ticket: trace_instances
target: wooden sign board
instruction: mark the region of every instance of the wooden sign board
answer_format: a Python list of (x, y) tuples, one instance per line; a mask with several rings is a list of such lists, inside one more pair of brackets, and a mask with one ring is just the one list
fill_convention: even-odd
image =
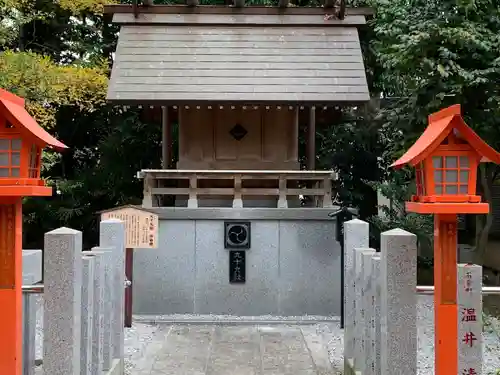
[(118, 219), (125, 222), (126, 238), (126, 248), (157, 248), (158, 226), (158, 215), (132, 207), (124, 207), (102, 213), (101, 216), (101, 220), (114, 219)]

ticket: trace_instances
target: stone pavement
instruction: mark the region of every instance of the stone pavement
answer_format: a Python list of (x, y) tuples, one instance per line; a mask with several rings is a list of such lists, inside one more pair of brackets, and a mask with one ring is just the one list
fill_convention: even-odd
[(133, 361), (133, 367), (129, 370), (132, 375), (326, 375), (336, 375), (331, 366), (325, 344), (313, 325), (184, 325), (165, 325), (160, 326), (154, 336), (160, 335), (161, 340), (155, 340), (148, 344), (141, 356)]

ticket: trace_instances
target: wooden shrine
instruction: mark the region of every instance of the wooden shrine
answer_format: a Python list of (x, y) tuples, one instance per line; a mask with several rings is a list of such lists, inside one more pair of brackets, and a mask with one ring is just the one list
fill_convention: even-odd
[[(109, 102), (129, 106), (141, 106), (148, 111), (160, 110), (163, 133), (163, 159), (161, 169), (139, 171), (138, 177), (144, 179), (144, 207), (166, 206), (163, 196), (175, 196), (175, 206), (249, 207), (258, 206), (285, 208), (298, 204), (298, 196), (310, 196), (315, 207), (331, 207), (331, 171), (315, 171), (315, 141), (317, 113), (367, 102), (369, 95), (357, 27), (363, 25), (371, 10), (364, 8), (345, 8), (345, 2), (327, 1), (323, 7), (294, 7), (284, 0), (276, 7), (247, 6), (240, 0), (226, 6), (202, 6), (195, 0), (188, 0), (186, 5), (153, 5), (150, 0), (140, 4), (107, 6), (105, 10), (121, 28), (108, 93)], [(306, 118), (306, 156), (308, 170), (300, 170), (298, 148), (299, 120)], [(172, 157), (172, 125), (175, 120), (179, 125), (178, 137), (179, 157)]]

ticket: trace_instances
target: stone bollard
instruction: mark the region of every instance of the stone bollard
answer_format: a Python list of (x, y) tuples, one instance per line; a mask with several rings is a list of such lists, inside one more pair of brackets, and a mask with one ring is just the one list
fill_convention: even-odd
[[(111, 327), (113, 307), (113, 276), (112, 272), (113, 252), (113, 248), (94, 247), (91, 252), (95, 257), (99, 256), (101, 263), (98, 272), (102, 277), (101, 281), (102, 285), (102, 302), (98, 304), (100, 310), (99, 319), (99, 327), (94, 328), (101, 331), (95, 334), (98, 335), (99, 339), (93, 349), (93, 354), (102, 357), (102, 371), (106, 371), (110, 370), (112, 366), (113, 356), (112, 329)], [(98, 353), (94, 352), (98, 349)]]
[(381, 373), (385, 375), (417, 375), (417, 328), (416, 324), (417, 314), (416, 274), (417, 268), (417, 241), (415, 235), (400, 229), (395, 229), (381, 233), (381, 257), (380, 276), (381, 298)]
[[(36, 329), (36, 295), (28, 293), (23, 294), (23, 332), (22, 330), (23, 338), (23, 356), (22, 361), (23, 371), (23, 375), (34, 375), (36, 355), (35, 345)], [(23, 285), (32, 285), (37, 282), (40, 281), (38, 277), (32, 274), (23, 274)], [(23, 261), (24, 259), (24, 251), (23, 253)]]
[(372, 343), (372, 366), (375, 375), (381, 375), (380, 353), (381, 339), (380, 314), (381, 295), (380, 278), (380, 264), (381, 260), (379, 252), (378, 254), (373, 255), (371, 265), (372, 268), (371, 272), (372, 276), (371, 281), (372, 294), (373, 298), (372, 303), (372, 321), (371, 327), (373, 340)]
[(369, 258), (375, 253), (375, 250), (366, 248), (356, 248), (355, 251), (354, 265), (355, 271), (355, 294), (356, 314), (355, 318), (356, 322), (355, 328), (354, 363), (355, 370), (365, 374), (366, 366), (366, 359), (367, 355), (365, 346), (366, 342), (365, 334), (366, 334), (368, 328), (366, 320), (367, 311), (366, 298), (366, 286), (364, 260), (365, 254), (368, 254)]
[(124, 339), (125, 295), (125, 258), (126, 254), (125, 243), (125, 223), (117, 219), (109, 219), (100, 222), (100, 246), (112, 249), (112, 273), (113, 277), (112, 282), (113, 294), (112, 299), (113, 303), (112, 307), (113, 311), (111, 315), (112, 355), (112, 359), (121, 361), (116, 365), (120, 366), (119, 374), (123, 374), (124, 370), (124, 366), (123, 362), (124, 356)]
[[(105, 265), (109, 256), (110, 258), (110, 252), (100, 251), (99, 248), (93, 248), (92, 251), (87, 253), (86, 256), (93, 256), (95, 265), (94, 270), (93, 317), (93, 324), (92, 335), (93, 339), (92, 348), (91, 375), (101, 375), (103, 371), (103, 365), (104, 359), (103, 355), (104, 341), (104, 322), (105, 278)], [(108, 348), (108, 354), (110, 351), (108, 346)]]
[(82, 259), (83, 266), (82, 275), (82, 288), (81, 325), (82, 329), (81, 336), (81, 366), (80, 364), (81, 375), (91, 375), (92, 365), (93, 324), (94, 282), (95, 266), (93, 257), (84, 255)]
[(80, 375), (81, 333), (82, 251), (82, 232), (67, 228), (60, 228), (45, 234), (44, 255), (44, 324), (43, 365), (45, 374), (56, 375)]
[(356, 324), (355, 286), (355, 268), (354, 270), (355, 255), (354, 248), (367, 248), (369, 245), (369, 223), (357, 219), (353, 219), (344, 223), (344, 291), (344, 312), (345, 316), (344, 341), (344, 362), (345, 360), (344, 370), (345, 374), (349, 374), (354, 367), (354, 352)]
[(374, 290), (375, 285), (372, 282), (372, 259), (376, 253), (374, 249), (368, 249), (362, 252), (361, 257), (362, 283), (362, 293), (361, 297), (362, 307), (362, 322), (361, 341), (362, 343), (364, 363), (362, 365), (363, 371), (363, 375), (374, 375), (373, 357), (374, 355), (373, 344), (374, 336), (372, 333), (372, 324), (374, 312), (373, 306)]
[(478, 265), (466, 264), (458, 264), (458, 302), (458, 369), (460, 374), (482, 374), (482, 360), (483, 356), (482, 349), (483, 344), (482, 329), (482, 267)]

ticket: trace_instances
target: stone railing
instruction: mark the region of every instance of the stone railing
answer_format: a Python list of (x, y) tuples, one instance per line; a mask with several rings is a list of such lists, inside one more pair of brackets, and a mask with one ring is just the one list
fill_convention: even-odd
[(201, 199), (219, 198), (232, 199), (232, 208), (243, 208), (243, 198), (277, 199), (277, 208), (287, 208), (291, 199), (298, 201), (299, 197), (312, 197), (314, 207), (332, 207), (332, 181), (335, 177), (335, 173), (331, 171), (301, 171), (257, 170), (141, 170), (137, 177), (144, 180), (143, 206), (148, 208), (162, 206), (160, 196), (187, 197), (187, 208), (197, 208)]
[[(125, 271), (125, 227), (123, 222), (115, 219), (100, 222), (100, 247), (96, 247), (89, 251), (82, 251), (82, 232), (67, 228), (60, 228), (45, 234), (43, 273), (43, 285), (32, 284), (40, 281), (40, 273), (32, 271), (34, 263), (39, 258), (41, 270), (41, 254), (23, 253), (23, 261), (33, 258), (30, 269), (23, 269), (23, 364), (23, 375), (30, 375), (42, 373), (53, 375), (124, 375), (124, 321)], [(35, 328), (38, 314), (43, 314), (43, 358), (35, 358)], [(43, 308), (36, 309), (36, 295), (43, 295)]]
[[(415, 235), (400, 229), (394, 229), (381, 234), (381, 248), (379, 253), (369, 247), (369, 223), (355, 219), (344, 223), (344, 307), (345, 315), (344, 338), (344, 375), (415, 375), (422, 372), (417, 369), (417, 290), (433, 288), (417, 287), (417, 239)], [(466, 264), (459, 264), (457, 277), (458, 289), (457, 297), (458, 331), (458, 368), (460, 374), (481, 374), (482, 360), (481, 348), (482, 320), (482, 268), (476, 265)], [(478, 342), (464, 342), (464, 337), (475, 337)], [(431, 369), (425, 368), (424, 373), (435, 373)], [(475, 315), (469, 319), (463, 318), (470, 313)]]

